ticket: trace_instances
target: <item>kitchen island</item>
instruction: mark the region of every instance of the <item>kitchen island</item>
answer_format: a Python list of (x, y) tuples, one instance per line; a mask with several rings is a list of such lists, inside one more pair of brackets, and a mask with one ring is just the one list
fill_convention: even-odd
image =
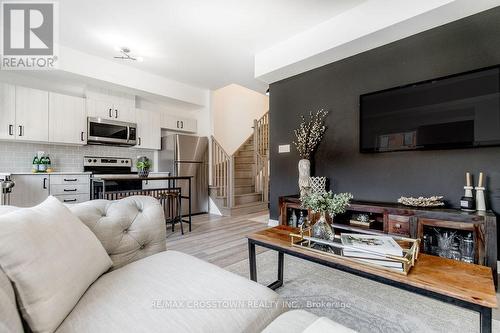
[[(180, 213), (180, 223), (188, 223), (190, 232), (192, 228), (192, 176), (171, 176), (153, 175), (146, 177), (141, 177), (137, 174), (95, 174), (91, 179), (92, 188), (91, 191), (94, 195), (94, 199), (101, 199), (114, 200), (135, 195), (144, 195), (157, 197), (167, 193), (177, 192), (179, 195), (181, 200), (187, 200), (188, 204), (188, 212), (187, 216), (184, 216)], [(141, 189), (121, 190), (117, 191), (109, 190), (109, 188), (121, 182), (135, 182), (144, 181), (167, 181), (166, 186), (161, 186), (157, 188)], [(177, 184), (180, 182), (187, 182), (187, 193), (183, 193), (182, 187)], [(183, 218), (187, 217), (187, 220)]]

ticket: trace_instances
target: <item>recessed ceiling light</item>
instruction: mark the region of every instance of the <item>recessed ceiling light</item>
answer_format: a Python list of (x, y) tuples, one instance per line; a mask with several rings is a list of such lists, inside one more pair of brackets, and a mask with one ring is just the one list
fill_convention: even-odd
[(125, 47), (121, 47), (116, 51), (120, 52), (120, 55), (116, 56), (114, 56), (115, 59), (128, 60), (142, 62), (143, 60), (143, 58), (142, 57), (138, 57), (131, 55), (131, 51), (129, 48)]

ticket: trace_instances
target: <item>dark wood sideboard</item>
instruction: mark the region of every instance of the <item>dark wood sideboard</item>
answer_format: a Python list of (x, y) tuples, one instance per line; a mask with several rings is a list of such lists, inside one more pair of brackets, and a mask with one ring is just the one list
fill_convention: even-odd
[[(437, 208), (422, 208), (410, 207), (398, 204), (356, 201), (352, 201), (345, 214), (336, 216), (333, 220), (329, 218), (336, 233), (345, 232), (354, 232), (374, 234), (390, 234), (423, 239), (425, 234), (427, 239), (432, 238), (436, 231), (448, 231), (460, 236), (472, 235), (474, 246), (474, 263), (490, 267), (497, 287), (497, 235), (496, 216), (492, 211), (480, 212), (465, 212), (457, 209)], [(279, 221), (281, 225), (291, 225), (291, 214), (295, 214), (298, 220), (301, 211), (303, 216), (308, 218), (311, 223), (315, 222), (319, 216), (303, 208), (298, 195), (279, 197), (279, 204), (280, 214)], [(358, 214), (368, 214), (374, 222), (368, 227), (355, 226), (350, 224), (350, 220)], [(435, 254), (424, 248), (424, 240), (421, 244), (423, 253)]]

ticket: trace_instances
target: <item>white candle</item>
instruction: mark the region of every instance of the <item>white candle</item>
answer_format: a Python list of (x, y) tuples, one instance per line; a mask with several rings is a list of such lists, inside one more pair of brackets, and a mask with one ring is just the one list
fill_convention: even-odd
[(484, 179), (483, 175), (483, 172), (480, 172), (479, 177), (478, 187), (483, 187), (483, 177)]

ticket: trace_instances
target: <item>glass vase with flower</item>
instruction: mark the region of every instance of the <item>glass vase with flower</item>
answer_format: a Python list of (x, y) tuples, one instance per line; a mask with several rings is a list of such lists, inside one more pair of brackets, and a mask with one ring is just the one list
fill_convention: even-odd
[(313, 213), (319, 213), (321, 218), (313, 225), (311, 231), (312, 237), (326, 240), (333, 241), (334, 237), (334, 229), (327, 223), (326, 216), (328, 213), (332, 218), (336, 215), (344, 213), (349, 205), (350, 201), (353, 197), (351, 193), (343, 193), (335, 194), (331, 191), (327, 192), (313, 193), (306, 195), (302, 198), (302, 206), (307, 209), (308, 209)]

